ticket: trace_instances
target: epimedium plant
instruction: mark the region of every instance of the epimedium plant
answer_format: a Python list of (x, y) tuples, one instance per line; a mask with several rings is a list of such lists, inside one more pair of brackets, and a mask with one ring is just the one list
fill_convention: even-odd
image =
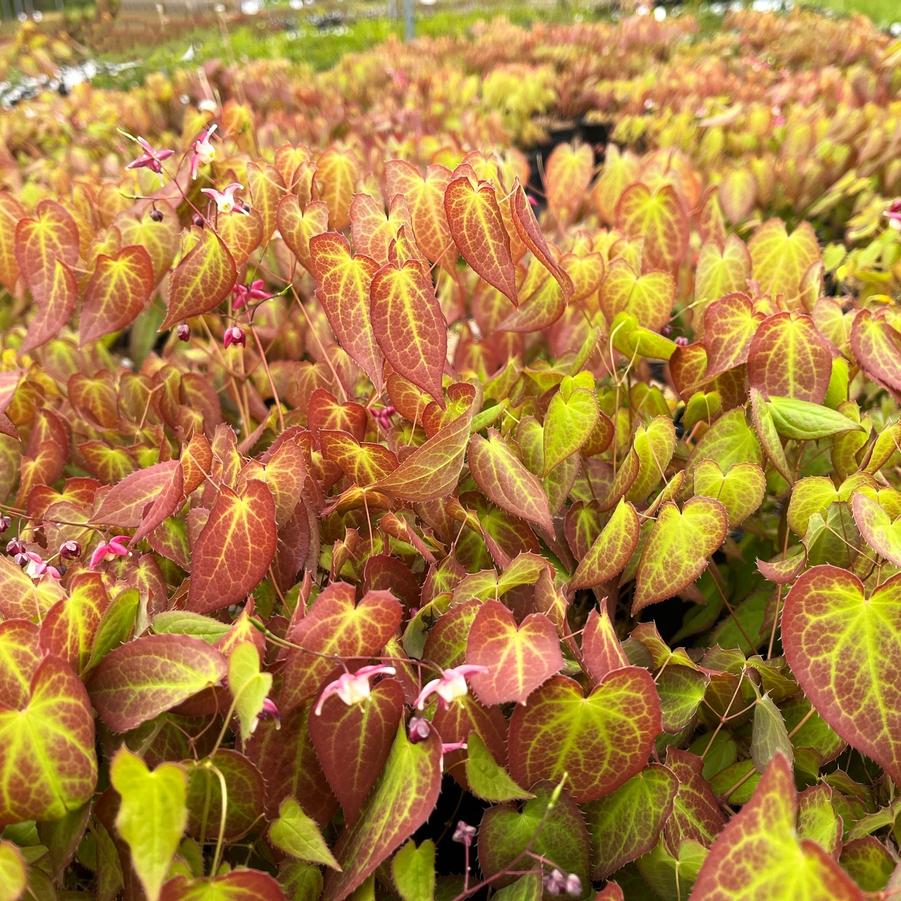
[[(522, 153), (442, 149), (420, 163), (337, 143), (322, 149), (246, 137), (246, 107), (229, 103), (179, 147), (125, 134), (120, 172), (99, 188), (0, 194), (0, 208), (15, 227), (0, 231), (0, 275), (15, 315), (0, 357), (0, 491), (7, 556), (0, 557), (0, 823), (0, 864), (6, 896), (184, 899), (366, 898), (888, 898), (895, 889), (901, 724), (896, 696), (901, 608), (898, 466), (901, 347), (897, 309), (864, 284), (857, 298), (831, 295), (814, 223), (729, 215), (731, 191), (691, 152), (607, 150), (598, 171), (591, 146), (561, 143), (548, 160), (542, 191), (532, 189)], [(877, 237), (890, 259), (899, 243), (890, 208)]]

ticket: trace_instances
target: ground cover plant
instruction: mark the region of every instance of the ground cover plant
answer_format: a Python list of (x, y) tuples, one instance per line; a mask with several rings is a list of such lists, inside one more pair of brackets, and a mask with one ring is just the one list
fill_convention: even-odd
[(378, 47), (317, 75), (288, 63), (214, 64), (119, 93), (83, 86), (68, 97), (42, 96), (0, 116), (0, 532), (0, 897), (131, 899), (434, 898), (888, 899), (899, 892), (897, 786), (901, 777), (901, 563), (898, 394), (901, 390), (898, 44), (862, 22), (852, 35), (824, 17), (740, 12), (709, 36), (688, 16), (594, 24), (483, 27), (473, 42), (446, 38)]

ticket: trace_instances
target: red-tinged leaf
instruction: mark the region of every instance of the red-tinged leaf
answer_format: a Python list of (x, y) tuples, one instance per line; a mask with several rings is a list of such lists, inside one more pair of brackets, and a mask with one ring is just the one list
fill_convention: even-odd
[[(187, 760), (182, 763), (188, 775), (187, 799), (187, 833), (201, 840), (212, 823), (223, 830), (223, 836), (227, 842), (239, 841), (264, 817), (265, 784), (261, 772), (246, 756), (232, 749), (220, 749), (203, 761)], [(220, 774), (225, 783), (225, 818), (222, 817), (223, 793)]]
[(570, 590), (600, 586), (618, 576), (626, 566), (637, 546), (640, 532), (640, 524), (637, 513), (631, 504), (621, 499), (607, 523), (579, 564), (569, 583)]
[(429, 502), (448, 496), (456, 486), (462, 469), (474, 410), (475, 390), (471, 385), (461, 383), (451, 387), (447, 395), (454, 403), (458, 395), (469, 400), (469, 406), (467, 410), (441, 429), (402, 461), (396, 469), (376, 485), (379, 490), (400, 500), (415, 502)]
[(323, 429), (347, 432), (359, 441), (363, 440), (368, 423), (366, 409), (359, 404), (352, 402), (341, 403), (325, 388), (316, 388), (311, 394), (307, 411), (309, 427), (314, 434)]
[(362, 659), (378, 654), (400, 626), (403, 608), (393, 595), (386, 591), (370, 591), (356, 604), (354, 587), (344, 582), (332, 582), (316, 599), (305, 615), (289, 633), (289, 641), (305, 650), (293, 650), (277, 679), (277, 694), (280, 708), (289, 712), (315, 695), (340, 668), (336, 666), (335, 657)]
[(322, 430), (320, 435), (323, 457), (337, 464), (348, 479), (357, 486), (366, 486), (371, 485), (388, 476), (398, 465), (396, 455), (383, 445), (367, 442), (360, 443), (351, 435), (344, 431)]
[(700, 302), (706, 311), (706, 305), (730, 294), (740, 292), (746, 289), (751, 269), (751, 260), (746, 246), (736, 235), (730, 234), (723, 245), (716, 241), (704, 244), (699, 254), (697, 268), (695, 275), (695, 303)]
[(372, 326), (378, 344), (386, 359), (399, 374), (430, 394), (439, 404), (443, 404), (442, 377), (446, 362), (447, 348), (447, 325), (428, 273), (417, 261), (408, 261), (402, 266), (387, 263), (373, 276), (370, 288)]
[(516, 304), (517, 299), (515, 266), (511, 252), (510, 239), (504, 224), (494, 188), (490, 183), (482, 182), (476, 188), (467, 176), (461, 176), (448, 183), (444, 198), (444, 206), (451, 234), (460, 254), (478, 275)]
[(563, 664), (559, 638), (553, 623), (542, 613), (529, 614), (518, 626), (511, 612), (500, 601), (488, 600), (481, 606), (472, 623), (467, 643), (466, 662), (487, 667), (489, 672), (472, 674), (470, 683), (481, 701), (489, 706), (514, 701), (524, 704), (531, 692), (560, 670)]
[(96, 260), (94, 272), (87, 287), (80, 317), (79, 329), (80, 343), (84, 344), (129, 325), (143, 310), (149, 301), (154, 287), (153, 263), (146, 249), (138, 245), (131, 245), (123, 248), (113, 256), (100, 254)]
[(901, 393), (901, 335), (888, 320), (868, 310), (860, 310), (855, 316), (852, 324), (850, 337), (851, 347), (858, 363), (867, 375), (897, 393)]
[(385, 167), (385, 175), (388, 187), (388, 197), (403, 196), (410, 214), (415, 241), (431, 262), (437, 263), (449, 272), (453, 272), (456, 261), (456, 251), (448, 222), (444, 204), (445, 193), (451, 178), (450, 170), (438, 165), (429, 166), (425, 178), (410, 164), (401, 160), (390, 160)]
[(781, 219), (775, 218), (767, 221), (758, 227), (748, 243), (748, 249), (751, 256), (754, 280), (759, 283), (761, 292), (767, 294), (784, 309), (799, 310), (802, 305), (799, 295), (802, 279), (808, 268), (820, 258), (819, 247), (815, 232), (809, 223), (802, 221), (789, 236), (785, 223)]
[(632, 313), (643, 327), (659, 332), (668, 321), (676, 292), (675, 280), (669, 273), (661, 271), (651, 271), (639, 275), (625, 259), (615, 259), (608, 270), (601, 288), (601, 308), (610, 323), (621, 312)]
[(573, 280), (557, 261), (557, 254), (549, 245), (542, 231), (523, 188), (518, 179), (514, 183), (510, 206), (512, 219), (520, 239), (536, 259), (544, 266), (559, 285), (565, 302), (575, 299)]
[[(57, 262), (62, 263), (66, 269), (77, 264), (80, 255), (78, 229), (72, 217), (64, 207), (52, 200), (42, 200), (37, 207), (35, 217), (20, 219), (15, 228), (15, 254), (18, 267), (37, 305), (41, 307), (47, 306), (56, 277), (55, 273)], [(60, 328), (64, 320), (59, 323)]]
[(347, 706), (337, 697), (330, 698), (323, 707), (321, 715), (311, 715), (309, 722), (310, 736), (321, 766), (332, 789), (341, 804), (347, 822), (352, 823), (360, 812), (387, 759), (403, 713), (404, 697), (400, 683), (393, 679), (384, 679), (374, 686), (367, 701)]
[(234, 260), (224, 243), (212, 229), (204, 229), (194, 244), (172, 273), (169, 283), (167, 314), (159, 329), (166, 330), (187, 319), (213, 310), (231, 291), (237, 279), (237, 268)]
[(177, 213), (165, 203), (157, 202), (156, 207), (163, 215), (163, 219), (159, 222), (152, 220), (149, 209), (142, 218), (125, 217), (117, 219), (116, 226), (120, 231), (123, 245), (140, 245), (147, 251), (152, 261), (154, 281), (154, 285), (158, 284), (169, 269), (179, 249), (180, 229)]
[(226, 676), (227, 664), (222, 654), (204, 641), (184, 635), (161, 634), (143, 636), (114, 649), (105, 656), (93, 673), (89, 682), (91, 699), (101, 719), (113, 732), (127, 732), (220, 682)]
[(210, 879), (191, 879), (183, 875), (177, 876), (164, 884), (159, 901), (221, 901), (285, 901), (285, 893), (274, 877), (261, 871), (238, 868), (222, 876)]
[(100, 573), (80, 572), (73, 577), (67, 597), (59, 601), (49, 610), (40, 627), (40, 645), (47, 653), (65, 660), (78, 672), (82, 672), (90, 657), (96, 632), (109, 601)]
[(600, 611), (594, 609), (590, 612), (583, 631), (581, 652), (583, 665), (596, 685), (610, 672), (627, 666), (629, 662), (621, 643), (616, 635), (613, 625), (604, 602)]
[(651, 674), (645, 669), (631, 666), (610, 672), (586, 698), (577, 682), (562, 676), (555, 676), (532, 694), (526, 705), (515, 709), (510, 724), (508, 752), (511, 775), (520, 785), (529, 788), (542, 781), (559, 782), (566, 773), (568, 790), (579, 803), (597, 799), (613, 791), (645, 767), (661, 727), (659, 700)]
[(97, 495), (92, 521), (103, 524), (123, 528), (136, 528), (141, 524), (144, 513), (167, 489), (171, 484), (176, 470), (181, 471), (179, 461), (166, 461), (133, 472), (108, 490), (104, 489)]
[(605, 878), (648, 851), (656, 844), (665, 823), (671, 815), (678, 785), (675, 775), (666, 767), (654, 764), (632, 777), (610, 795), (587, 806), (586, 816), (591, 837), (593, 866), (592, 875), (595, 879)]
[(588, 190), (594, 168), (594, 157), (591, 147), (585, 144), (577, 146), (563, 142), (555, 147), (547, 162), (545, 184), (549, 211), (562, 228), (575, 219), (588, 195)]
[(328, 231), (328, 209), (324, 201), (313, 201), (303, 209), (296, 195), (290, 193), (283, 196), (278, 205), (277, 212), (277, 220), (278, 230), (285, 242), (303, 266), (309, 271), (313, 272), (313, 261), (311, 247), (311, 239)]
[(350, 208), (358, 174), (358, 165), (349, 152), (336, 149), (328, 149), (317, 158), (313, 188), (316, 197), (325, 201), (328, 207), (330, 227), (335, 231), (341, 231), (350, 224)]
[(482, 492), (494, 503), (503, 509), (549, 532), (553, 532), (553, 524), (548, 501), (544, 488), (539, 479), (526, 469), (497, 431), (490, 429), (487, 439), (477, 434), (471, 437), (468, 448), (468, 461), (471, 473)]
[(748, 354), (748, 378), (750, 386), (757, 389), (765, 396), (790, 397), (813, 403), (822, 403), (828, 387), (832, 368), (832, 355), (828, 342), (819, 333), (810, 317), (785, 312), (771, 316), (761, 323), (751, 342)]
[(258, 162), (247, 167), (246, 182), (251, 203), (254, 211), (259, 214), (263, 226), (262, 243), (267, 244), (277, 226), (277, 209), (282, 193), (278, 173), (273, 167)]
[(711, 379), (747, 361), (751, 343), (763, 318), (762, 315), (754, 312), (753, 304), (747, 295), (733, 292), (710, 304), (704, 311), (704, 344), (706, 348), (708, 361), (706, 377)]
[(179, 509), (184, 498), (184, 469), (180, 461), (175, 461), (176, 465), (164, 485), (150, 506), (145, 508), (140, 524), (129, 543), (132, 547), (149, 534)]
[(308, 725), (311, 705), (307, 704), (299, 709), (283, 716), (281, 722), (271, 720), (261, 721), (246, 747), (247, 755), (265, 775), (267, 790), (267, 815), (271, 820), (277, 816), (281, 802), (289, 796), (297, 800), (306, 814), (323, 826), (331, 819), (338, 806), (319, 764), (310, 736)]
[(390, 212), (386, 214), (382, 204), (369, 194), (358, 193), (353, 196), (350, 215), (352, 239), (355, 251), (372, 259), (382, 265), (388, 262), (389, 247), (397, 238), (399, 229), (404, 225), (409, 225), (409, 221), (404, 213), (401, 198), (397, 198), (397, 202), (392, 202)]
[(677, 854), (682, 842), (689, 840), (695, 841), (708, 848), (725, 825), (726, 821), (716, 797), (709, 783), (702, 774), (704, 760), (697, 755), (671, 747), (667, 747), (666, 766), (677, 777), (678, 785), (671, 815), (666, 821), (663, 831), (664, 842), (672, 854)]
[(558, 283), (551, 279), (546, 279), (540, 287), (524, 302), (500, 322), (497, 327), (498, 331), (519, 332), (532, 332), (541, 331), (548, 328), (560, 319), (567, 307)]
[(691, 894), (694, 901), (737, 901), (748, 898), (750, 886), (758, 898), (806, 898), (821, 901), (863, 901), (863, 894), (832, 858), (816, 843), (808, 839), (800, 839), (796, 831), (798, 800), (791, 768), (785, 756), (778, 753), (766, 770), (749, 802), (730, 820), (719, 834), (701, 868)]
[(371, 312), (370, 291), (374, 275), (379, 271), (378, 264), (369, 258), (351, 253), (348, 240), (336, 232), (327, 232), (310, 239), (310, 250), (312, 270), (317, 282), (317, 298), (322, 305), (332, 329), (340, 345), (363, 370), (379, 391), (382, 383), (383, 357), (376, 339)]
[(335, 856), (342, 868), (341, 872), (328, 871), (323, 896), (324, 901), (339, 901), (347, 897), (375, 871), (377, 867), (417, 829), (431, 814), (439, 795), (441, 780), (441, 741), (434, 730), (425, 741), (415, 744), (409, 742), (402, 724), (398, 730), (382, 775), (366, 805), (352, 826), (346, 827), (335, 848)]
[(678, 194), (672, 185), (663, 185), (654, 190), (640, 182), (629, 187), (620, 198), (616, 210), (616, 225), (629, 239), (643, 239), (644, 254), (649, 265), (671, 272), (677, 270), (688, 248), (689, 222)]
[(41, 294), (35, 296), (36, 312), (29, 325), (28, 332), (21, 348), (22, 353), (27, 353), (45, 343), (58, 334), (74, 311), (77, 299), (77, 287), (74, 274), (70, 268), (58, 258), (52, 262), (48, 275), (42, 280)]
[(0, 613), (5, 619), (37, 620), (45, 611), (34, 582), (26, 573), (24, 569), (16, 564), (10, 556), (0, 556)]
[(851, 505), (854, 521), (868, 545), (882, 557), (897, 566), (901, 566), (901, 528), (897, 518), (889, 514), (880, 503), (878, 498), (859, 491), (852, 496)]
[(192, 549), (191, 579), (187, 602), (187, 608), (204, 614), (243, 601), (263, 578), (275, 554), (276, 538), (275, 504), (271, 490), (259, 480), (250, 480), (238, 493), (223, 486), (217, 496), (205, 525)]
[(897, 784), (901, 784), (901, 705), (897, 704), (894, 688), (901, 659), (901, 575), (896, 575), (872, 590), (865, 591), (863, 583), (852, 573), (827, 564), (809, 569), (795, 583), (786, 597), (782, 621), (782, 635), (786, 658), (804, 692), (824, 720), (853, 747), (877, 761)]
[(0, 221), (6, 226), (0, 229), (0, 284), (12, 293), (15, 289), (20, 273), (15, 251), (16, 223), (25, 217), (25, 210), (9, 190), (2, 190), (0, 194)]
[(663, 505), (652, 528), (637, 569), (637, 581), (632, 610), (633, 616), (650, 604), (672, 597), (693, 583), (706, 569), (710, 557), (725, 539), (728, 529), (728, 515), (722, 504), (710, 498), (695, 497), (689, 500), (680, 511), (674, 503), (668, 502)]
[(43, 657), (43, 653), (39, 644), (39, 627), (24, 619), (9, 619), (0, 624), (0, 697), (11, 707), (19, 709), (28, 702), (31, 681)]
[(94, 721), (87, 692), (68, 664), (58, 658), (46, 657), (36, 668), (31, 677), (27, 695), (17, 707), (5, 706), (14, 699), (6, 696), (0, 710), (0, 826), (29, 820), (57, 820), (80, 807), (93, 795), (97, 780)]

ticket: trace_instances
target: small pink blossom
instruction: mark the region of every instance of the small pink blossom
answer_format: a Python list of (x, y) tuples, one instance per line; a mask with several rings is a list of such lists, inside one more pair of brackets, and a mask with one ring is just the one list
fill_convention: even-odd
[(264, 701), (261, 711), (258, 715), (258, 719), (265, 720), (271, 719), (278, 720), (281, 718), (279, 709), (274, 701), (267, 697)]
[(253, 281), (250, 285), (245, 285), (240, 283), (236, 283), (233, 289), (234, 298), (232, 303), (233, 309), (239, 309), (245, 306), (249, 302), (255, 300), (268, 300), (273, 296), (265, 289), (265, 283), (263, 279), (258, 279)]
[(391, 421), (390, 417), (396, 412), (396, 408), (392, 404), (378, 409), (370, 407), (369, 411), (379, 426), (386, 431), (390, 430), (391, 426)]
[(417, 744), (427, 740), (431, 732), (431, 725), (428, 720), (422, 717), (412, 716), (408, 724), (408, 728), (407, 732), (409, 741), (413, 744)]
[(463, 664), (457, 667), (443, 670), (441, 677), (430, 681), (423, 688), (416, 700), (415, 707), (420, 710), (424, 708), (426, 701), (433, 694), (437, 694), (442, 704), (447, 705), (468, 693), (468, 687), (466, 681), (466, 676), (479, 673), (486, 673), (490, 670), (485, 666), (470, 664)]
[(110, 556), (117, 557), (127, 556), (129, 553), (126, 543), (129, 539), (129, 536), (116, 536), (108, 542), (100, 544), (93, 552), (89, 563), (89, 569), (94, 570)]
[(168, 149), (155, 150), (143, 137), (137, 137), (136, 140), (144, 151), (138, 158), (127, 164), (126, 169), (130, 169), (147, 168), (158, 174), (162, 174), (162, 163), (174, 154), (174, 150)]
[(477, 830), (475, 826), (468, 824), (464, 820), (459, 820), (451, 839), (455, 842), (463, 844), (469, 848), (474, 842)]
[(223, 337), (223, 344), (226, 349), (234, 345), (246, 346), (246, 337), (244, 332), (239, 326), (231, 326), (225, 330)]
[(555, 896), (565, 894), (571, 896), (578, 896), (582, 894), (582, 885), (580, 877), (574, 873), (565, 874), (555, 867), (550, 873), (545, 875), (544, 880), (544, 887), (548, 894)]
[(32, 552), (27, 552), (25, 555), (27, 559), (26, 570), (27, 575), (33, 578), (39, 578), (46, 575), (56, 580), (60, 579), (61, 575), (58, 569), (48, 564), (39, 554)]
[(236, 191), (243, 190), (243, 186), (238, 183), (230, 183), (221, 192), (213, 188), (202, 188), (201, 192), (211, 197), (215, 201), (219, 214), (228, 214), (237, 211), (247, 215), (247, 210), (237, 202), (234, 196)]
[(460, 750), (467, 750), (468, 746), (465, 740), (448, 743), (442, 743), (441, 750), (443, 755)]
[(889, 207), (883, 214), (889, 221), (889, 226), (897, 231), (901, 231), (901, 197), (893, 201)]
[(314, 711), (315, 715), (321, 715), (325, 701), (333, 695), (337, 695), (348, 707), (370, 698), (371, 690), (369, 682), (372, 677), (379, 674), (395, 675), (396, 670), (393, 666), (383, 665), (370, 665), (361, 668), (353, 673), (346, 672), (325, 687), (319, 698)]
[(212, 162), (215, 157), (215, 149), (210, 140), (217, 127), (216, 123), (212, 125), (202, 133), (200, 137), (194, 141), (192, 148), (190, 163), (191, 175), (192, 180), (196, 179), (199, 168), (203, 165), (207, 165)]

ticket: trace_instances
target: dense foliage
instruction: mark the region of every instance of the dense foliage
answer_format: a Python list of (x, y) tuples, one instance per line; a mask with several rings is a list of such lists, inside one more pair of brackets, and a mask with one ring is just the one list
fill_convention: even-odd
[[(901, 428), (896, 400), (901, 388), (901, 204), (900, 47), (860, 20), (851, 31), (820, 16), (743, 13), (706, 38), (691, 18), (629, 18), (616, 25), (486, 26), (473, 39), (387, 44), (317, 76), (285, 62), (209, 66), (124, 93), (79, 88), (69, 97), (46, 95), (0, 116), (0, 528), (7, 553), (0, 561), (0, 898), (391, 898), (865, 899), (899, 890), (895, 788), (901, 781)], [(551, 136), (574, 121), (589, 141)]]

